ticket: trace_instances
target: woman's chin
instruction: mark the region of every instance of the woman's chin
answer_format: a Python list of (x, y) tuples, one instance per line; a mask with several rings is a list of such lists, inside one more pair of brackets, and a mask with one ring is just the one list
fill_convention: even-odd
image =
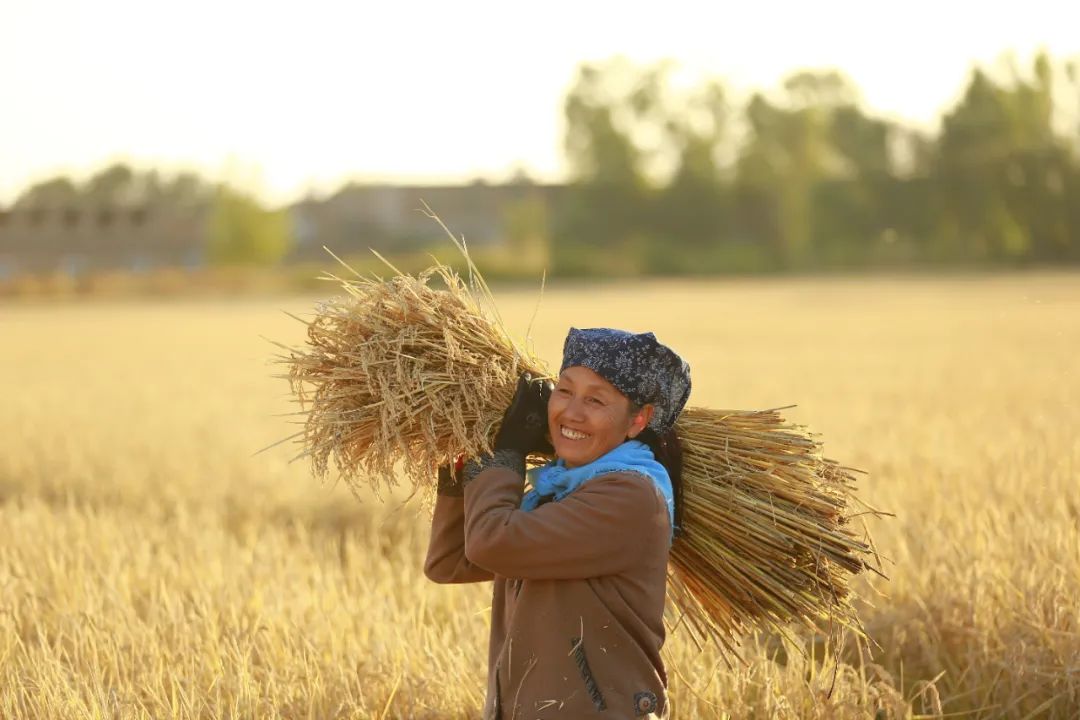
[(576, 461), (579, 456), (579, 454), (574, 447), (567, 447), (567, 442), (563, 442), (555, 443), (554, 446), (557, 457), (561, 459), (566, 463), (572, 463)]
[(600, 455), (591, 455), (587, 448), (566, 447), (566, 444), (560, 444), (560, 446), (556, 446), (556, 452), (559, 458), (562, 459), (567, 467), (574, 467), (586, 464), (596, 459)]

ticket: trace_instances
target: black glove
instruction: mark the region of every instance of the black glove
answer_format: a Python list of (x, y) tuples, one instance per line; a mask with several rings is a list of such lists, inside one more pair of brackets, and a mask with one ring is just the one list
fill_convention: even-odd
[(453, 465), (443, 465), (438, 468), (438, 473), (437, 494), (449, 496), (461, 496), (464, 494), (463, 473), (463, 462), (460, 457)]
[[(483, 471), (496, 466), (508, 468), (525, 478), (525, 457), (533, 453), (554, 455), (554, 448), (546, 437), (547, 421), (547, 404), (554, 386), (550, 380), (533, 379), (530, 373), (526, 372), (520, 376), (514, 397), (504, 414), (500, 428), (493, 442), (494, 453), (475, 458), (466, 463), (461, 473), (460, 484), (462, 488)], [(447, 467), (445, 472), (440, 468), (440, 484), (445, 487), (441, 494), (452, 494), (452, 480), (456, 474)]]
[(514, 398), (504, 414), (502, 423), (493, 443), (494, 450), (514, 450), (520, 452), (523, 456), (535, 453), (554, 455), (554, 449), (546, 434), (548, 424), (547, 415), (547, 405), (554, 386), (550, 380), (537, 378), (533, 379), (532, 375), (526, 371), (519, 378)]

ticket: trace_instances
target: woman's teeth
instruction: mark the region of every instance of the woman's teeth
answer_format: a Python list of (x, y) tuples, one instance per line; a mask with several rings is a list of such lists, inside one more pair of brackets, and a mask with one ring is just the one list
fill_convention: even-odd
[(563, 437), (573, 440), (580, 440), (588, 438), (590, 435), (562, 426), (560, 429)]

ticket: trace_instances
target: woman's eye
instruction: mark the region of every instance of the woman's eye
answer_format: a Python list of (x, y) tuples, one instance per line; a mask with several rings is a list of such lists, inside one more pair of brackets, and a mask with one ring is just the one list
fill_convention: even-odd
[(556, 392), (563, 395), (568, 395), (570, 394), (568, 389), (564, 388), (556, 388), (555, 392)]
[(597, 405), (601, 405), (603, 404), (598, 398), (592, 397), (588, 397), (586, 401)]

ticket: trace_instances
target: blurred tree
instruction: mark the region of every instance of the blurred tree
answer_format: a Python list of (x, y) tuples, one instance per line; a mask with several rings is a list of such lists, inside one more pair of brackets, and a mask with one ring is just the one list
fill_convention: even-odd
[(1070, 256), (1071, 235), (1066, 181), (1075, 166), (1068, 143), (1057, 136), (1054, 129), (1054, 72), (1047, 54), (1039, 54), (1034, 60), (1029, 79), (1022, 77), (1013, 60), (1009, 59), (1005, 78), (997, 82), (983, 69), (975, 69), (960, 101), (944, 118), (938, 144), (935, 170), (942, 200), (939, 254), (946, 259), (1006, 261), (1033, 259), (1060, 260)]
[(854, 179), (862, 179), (892, 175), (894, 171), (894, 160), (890, 146), (895, 127), (889, 122), (867, 116), (856, 104), (850, 103), (836, 107), (831, 119), (829, 130), (830, 134), (829, 141), (845, 165), (843, 173)]
[(126, 204), (136, 201), (138, 179), (134, 170), (125, 164), (117, 163), (102, 170), (90, 178), (85, 184), (82, 190), (84, 198), (94, 204), (101, 205), (109, 205)]
[(641, 138), (659, 123), (661, 96), (668, 67), (665, 63), (640, 70), (623, 59), (617, 58), (607, 63), (582, 65), (565, 102), (566, 124), (565, 149), (571, 174), (571, 183), (560, 207), (554, 234), (555, 251), (554, 266), (565, 271), (580, 271), (597, 262), (607, 262), (609, 267), (624, 265), (632, 269), (640, 252), (641, 239), (646, 230), (652, 191), (646, 172), (649, 152), (643, 148)]
[(666, 141), (676, 156), (675, 170), (669, 183), (659, 194), (653, 219), (654, 234), (664, 243), (653, 243), (649, 265), (663, 271), (706, 271), (713, 268), (703, 263), (703, 252), (722, 241), (730, 233), (729, 220), (730, 214), (729, 191), (719, 164), (718, 154), (727, 138), (729, 108), (724, 87), (717, 81), (711, 80), (689, 95), (684, 104), (669, 109), (665, 125)]
[(279, 263), (288, 251), (292, 241), (289, 217), (286, 210), (265, 210), (255, 199), (222, 183), (217, 189), (213, 202), (208, 237), (208, 257), (212, 263), (224, 265), (273, 265)]
[(565, 101), (565, 112), (567, 124), (565, 148), (573, 181), (636, 187), (644, 184), (641, 168), (641, 153), (634, 143), (627, 128), (620, 125), (618, 116), (626, 111), (629, 98), (610, 98), (611, 73), (625, 69), (621, 63), (614, 66), (583, 65), (579, 69), (578, 76)]
[(166, 202), (178, 205), (193, 204), (209, 200), (215, 195), (216, 189), (197, 175), (189, 172), (182, 172), (176, 176), (169, 182), (164, 184), (161, 189), (162, 194), (161, 199)]
[(1065, 78), (1063, 83), (1070, 97), (1066, 104), (1072, 114), (1065, 117), (1066, 137), (1070, 151), (1070, 163), (1062, 184), (1062, 197), (1068, 212), (1065, 219), (1070, 244), (1063, 254), (1074, 262), (1080, 262), (1080, 58), (1066, 63), (1063, 72)]
[(828, 142), (839, 167), (831, 174), (839, 180), (822, 182), (815, 193), (815, 216), (813, 245), (820, 256), (820, 264), (858, 265), (870, 261), (875, 245), (884, 237), (893, 239), (897, 233), (908, 230), (908, 213), (902, 202), (905, 196), (898, 188), (895, 153), (898, 130), (893, 123), (869, 116), (849, 97), (843, 104), (835, 106), (828, 120)]
[(817, 73), (804, 71), (789, 76), (784, 83), (784, 103), (772, 103), (760, 94), (753, 95), (745, 110), (749, 135), (737, 162), (736, 188), (742, 211), (740, 224), (744, 233), (770, 247), (780, 267), (792, 268), (808, 264), (812, 260), (815, 222), (813, 199), (816, 186), (825, 178), (839, 176), (844, 168), (843, 159), (834, 146), (833, 122), (838, 109), (852, 106), (855, 91), (847, 79), (835, 71)]
[(56, 177), (33, 185), (18, 196), (14, 203), (14, 208), (43, 208), (56, 209), (74, 206), (79, 202), (79, 191), (75, 184), (67, 177)]

